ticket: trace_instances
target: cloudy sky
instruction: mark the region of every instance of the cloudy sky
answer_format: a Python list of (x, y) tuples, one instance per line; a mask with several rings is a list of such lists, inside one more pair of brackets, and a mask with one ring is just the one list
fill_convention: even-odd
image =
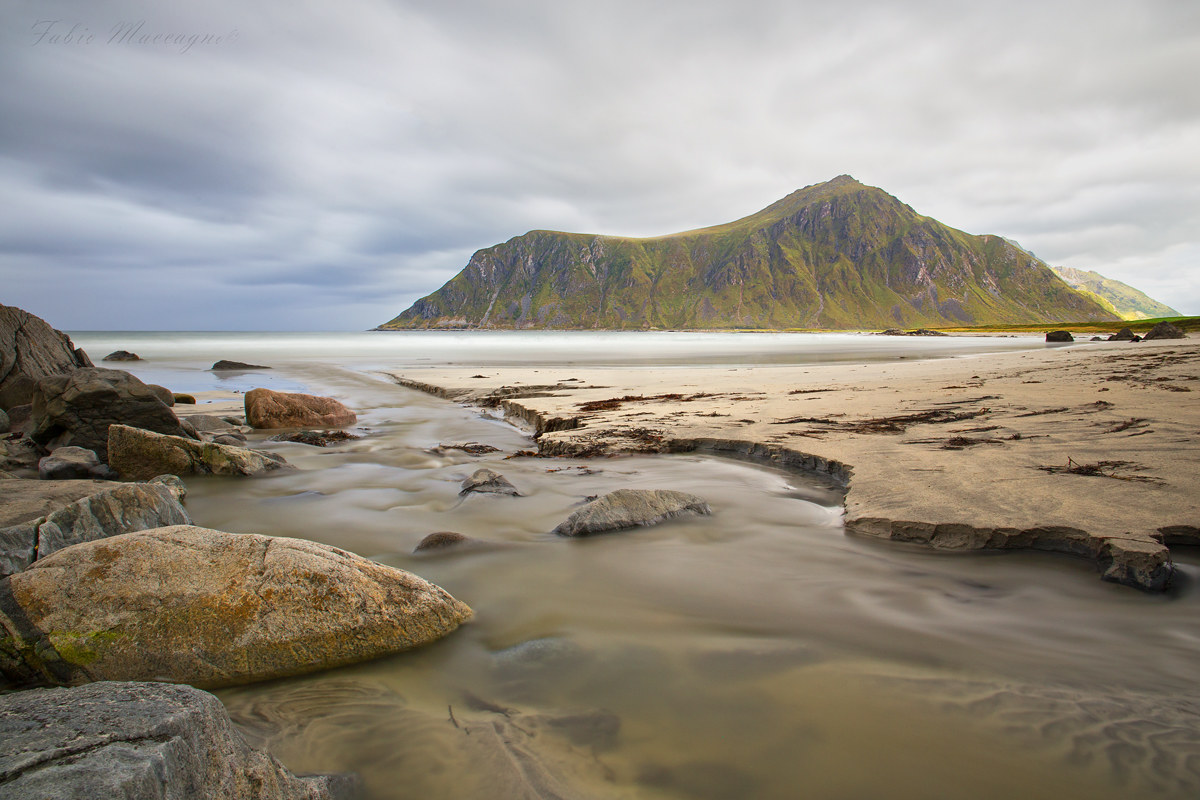
[(698, 0), (344, 0), (218, 0), (176, 4), (95, 0), (0, 0), (0, 302), (28, 309), (64, 329), (357, 330), (384, 322), (461, 270), (472, 252), (536, 228), (651, 236), (727, 221), (753, 212), (797, 188), (848, 173), (955, 227), (1014, 238), (1045, 260), (1117, 277), (1190, 314), (1200, 314), (1200, 7), (1196, 0), (1145, 0), (1116, 4), (1043, 0), (1037, 2)]

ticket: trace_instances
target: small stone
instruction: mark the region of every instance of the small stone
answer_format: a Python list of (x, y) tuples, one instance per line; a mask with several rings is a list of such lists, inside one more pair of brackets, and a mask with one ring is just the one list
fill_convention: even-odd
[(73, 446), (59, 447), (38, 461), (39, 478), (43, 480), (57, 480), (84, 479), (94, 477), (93, 471), (102, 464), (93, 450)]
[(142, 360), (137, 354), (123, 350), (117, 350), (103, 357), (102, 361), (115, 362), (121, 362), (138, 361)]
[(477, 470), (469, 477), (462, 482), (459, 495), (465, 495), (471, 493), (491, 493), (515, 496), (521, 496), (520, 492), (504, 476), (489, 469), (483, 468)]
[(621, 489), (600, 497), (572, 514), (552, 532), (558, 535), (574, 537), (655, 524), (682, 515), (711, 515), (711, 509), (703, 499), (689, 493), (667, 490), (639, 490)]

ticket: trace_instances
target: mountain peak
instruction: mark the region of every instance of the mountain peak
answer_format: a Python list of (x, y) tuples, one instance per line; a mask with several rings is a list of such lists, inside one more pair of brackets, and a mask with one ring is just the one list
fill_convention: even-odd
[(664, 236), (638, 239), (537, 231), (477, 252), (462, 272), (382, 328), (577, 328), (596, 329), (688, 328), (849, 329), (1102, 320), (1115, 319), (1110, 311), (1066, 285), (1040, 260), (997, 237), (972, 236), (920, 215), (881, 188), (866, 186), (847, 174), (798, 190), (756, 213), (726, 224)]

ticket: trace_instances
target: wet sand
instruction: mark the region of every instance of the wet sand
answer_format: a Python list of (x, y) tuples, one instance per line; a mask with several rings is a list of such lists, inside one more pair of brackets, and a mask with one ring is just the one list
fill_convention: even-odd
[(1172, 578), (1170, 545), (1200, 543), (1200, 408), (1193, 393), (1200, 390), (1200, 340), (1186, 339), (1132, 343), (1089, 343), (1071, 347), (915, 362), (897, 361), (858, 365), (646, 368), (429, 368), (393, 372), (402, 383), (463, 402), (501, 406), (508, 416), (545, 430), (538, 438), (538, 451), (547, 455), (707, 450), (817, 468), (845, 484), (846, 531), (954, 550), (1025, 548), (1069, 553), (1094, 560), (1106, 579), (1150, 590), (1166, 589)]

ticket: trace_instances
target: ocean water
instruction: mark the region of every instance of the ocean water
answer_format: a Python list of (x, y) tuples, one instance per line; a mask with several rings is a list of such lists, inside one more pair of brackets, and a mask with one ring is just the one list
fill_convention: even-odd
[[(1182, 552), (1173, 592), (1157, 597), (1101, 582), (1089, 562), (1046, 553), (948, 554), (845, 536), (837, 494), (816, 478), (726, 459), (679, 456), (572, 459), (507, 458), (535, 443), (504, 421), (396, 385), (376, 370), (458, 365), (591, 364), (642, 370), (701, 365), (788, 365), (907, 358), (967, 357), (1001, 349), (1043, 347), (1036, 339), (897, 339), (851, 335), (737, 334), (437, 333), (332, 334), (72, 334), (95, 360), (114, 349), (133, 350), (147, 360), (117, 366), (178, 391), (270, 387), (335, 395), (359, 412), (358, 440), (327, 449), (265, 441), (266, 434), (252, 434), (253, 444), (282, 453), (297, 470), (261, 479), (190, 478), (187, 506), (197, 524), (225, 530), (303, 537), (344, 548), (429, 578), (476, 609), (473, 621), (437, 644), (362, 665), (217, 692), (246, 736), (298, 772), (355, 771), (364, 777), (369, 798), (1066, 798), (1192, 798), (1200, 794), (1200, 695), (1195, 686), (1200, 654), (1200, 559)], [(562, 541), (548, 532), (590, 496), (624, 487), (680, 489), (704, 496), (714, 514), (581, 541)], [(490, 549), (431, 556), (411, 554), (426, 533), (451, 529), (495, 544)], [(460, 481), (484, 465), (505, 474), (524, 496), (458, 495)], [(273, 366), (271, 370), (221, 377), (205, 369), (221, 357)], [(477, 457), (438, 444), (487, 443), (498, 451)]]

